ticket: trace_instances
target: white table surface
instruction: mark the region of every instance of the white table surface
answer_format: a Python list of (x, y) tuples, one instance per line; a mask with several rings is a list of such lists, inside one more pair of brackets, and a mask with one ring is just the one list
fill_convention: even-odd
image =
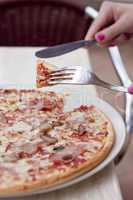
[[(112, 163), (101, 172), (95, 175), (87, 180), (83, 181), (80, 183), (70, 187), (60, 190), (46, 194), (44, 194), (28, 197), (14, 198), (14, 200), (20, 199), (23, 200), (122, 200), (122, 197), (117, 177), (115, 173), (115, 168), (113, 163)], [(34, 53), (37, 48), (0, 48), (0, 86), (4, 84), (28, 84), (32, 85), (35, 84), (36, 73), (35, 72), (36, 62), (36, 58), (34, 57)], [(55, 58), (49, 59), (49, 61), (60, 66), (67, 66), (80, 65), (91, 69), (91, 65), (88, 51), (85, 49), (80, 49), (75, 52), (58, 57), (60, 58)], [(96, 92), (95, 87), (89, 86), (90, 97), (92, 96), (96, 96)], [(84, 93), (87, 86), (81, 86)], [(72, 89), (76, 89), (69, 86), (69, 89), (67, 86), (67, 90)]]

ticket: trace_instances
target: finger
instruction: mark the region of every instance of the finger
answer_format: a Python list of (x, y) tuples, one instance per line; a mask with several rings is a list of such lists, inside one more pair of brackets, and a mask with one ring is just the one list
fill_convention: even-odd
[[(99, 45), (102, 47), (112, 47), (123, 43), (126, 42), (131, 39), (131, 35), (132, 34), (128, 34), (128, 37), (124, 34), (122, 34), (113, 40), (109, 41), (106, 43)], [(130, 35), (130, 38), (129, 36)]]
[[(132, 36), (131, 35), (131, 34), (126, 35), (128, 34), (124, 35), (126, 34), (122, 34), (122, 35), (115, 39), (112, 43), (113, 46), (117, 45), (122, 44), (130, 40)], [(129, 37), (129, 35), (130, 35), (130, 36)]]
[(104, 43), (103, 44), (110, 42), (108, 41), (111, 41), (119, 35), (124, 34), (124, 31), (125, 33), (128, 29), (132, 29), (129, 26), (128, 22), (127, 24), (127, 18), (124, 16), (122, 17), (114, 24), (107, 28), (106, 28), (103, 30), (99, 32), (95, 35), (95, 39), (100, 43)]
[(95, 34), (104, 27), (108, 24), (113, 20), (113, 14), (112, 7), (106, 6), (106, 4), (103, 4), (103, 6), (101, 8), (98, 16), (93, 23), (89, 29), (85, 37), (86, 41), (87, 40), (93, 39)]
[(111, 40), (101, 46), (103, 46), (106, 47), (104, 46), (108, 47), (112, 47), (122, 43), (128, 40), (126, 38), (124, 35), (124, 34), (119, 36), (113, 40)]

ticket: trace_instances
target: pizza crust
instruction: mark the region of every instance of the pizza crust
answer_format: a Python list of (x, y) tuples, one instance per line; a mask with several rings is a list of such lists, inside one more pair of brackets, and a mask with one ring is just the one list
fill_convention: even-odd
[(111, 144), (111, 140), (114, 141), (111, 139), (109, 143), (105, 145), (105, 146), (102, 150), (102, 151), (98, 153), (94, 159), (87, 161), (81, 166), (78, 167), (70, 170), (67, 172), (61, 175), (60, 174), (53, 176), (51, 174), (51, 177), (46, 179), (46, 178), (39, 180), (35, 182), (27, 183), (27, 184), (25, 183), (21, 185), (17, 186), (15, 186), (5, 189), (0, 189), (0, 193), (1, 195), (5, 195), (11, 193), (21, 192), (32, 191), (39, 189), (49, 188), (50, 186), (54, 187), (55, 185), (63, 183), (66, 181), (68, 181), (82, 174), (91, 170), (99, 164), (102, 160), (106, 158), (106, 157), (110, 151), (113, 144), (112, 142)]

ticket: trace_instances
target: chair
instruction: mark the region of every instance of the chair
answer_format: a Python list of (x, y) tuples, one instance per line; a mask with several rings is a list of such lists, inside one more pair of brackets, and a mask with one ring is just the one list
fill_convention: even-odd
[(88, 28), (92, 22), (92, 18), (86, 15), (84, 11), (84, 7), (80, 6), (75, 3), (70, 3), (66, 0), (65, 1), (53, 0), (0, 0), (0, 46), (48, 46), (76, 40), (83, 39)]

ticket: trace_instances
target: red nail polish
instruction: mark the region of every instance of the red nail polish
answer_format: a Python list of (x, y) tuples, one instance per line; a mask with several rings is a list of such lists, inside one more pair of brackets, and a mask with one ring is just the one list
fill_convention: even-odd
[(96, 39), (99, 41), (103, 41), (105, 39), (105, 35), (104, 34), (100, 34), (96, 36)]
[(128, 92), (131, 94), (133, 94), (133, 85), (132, 85), (128, 87)]

